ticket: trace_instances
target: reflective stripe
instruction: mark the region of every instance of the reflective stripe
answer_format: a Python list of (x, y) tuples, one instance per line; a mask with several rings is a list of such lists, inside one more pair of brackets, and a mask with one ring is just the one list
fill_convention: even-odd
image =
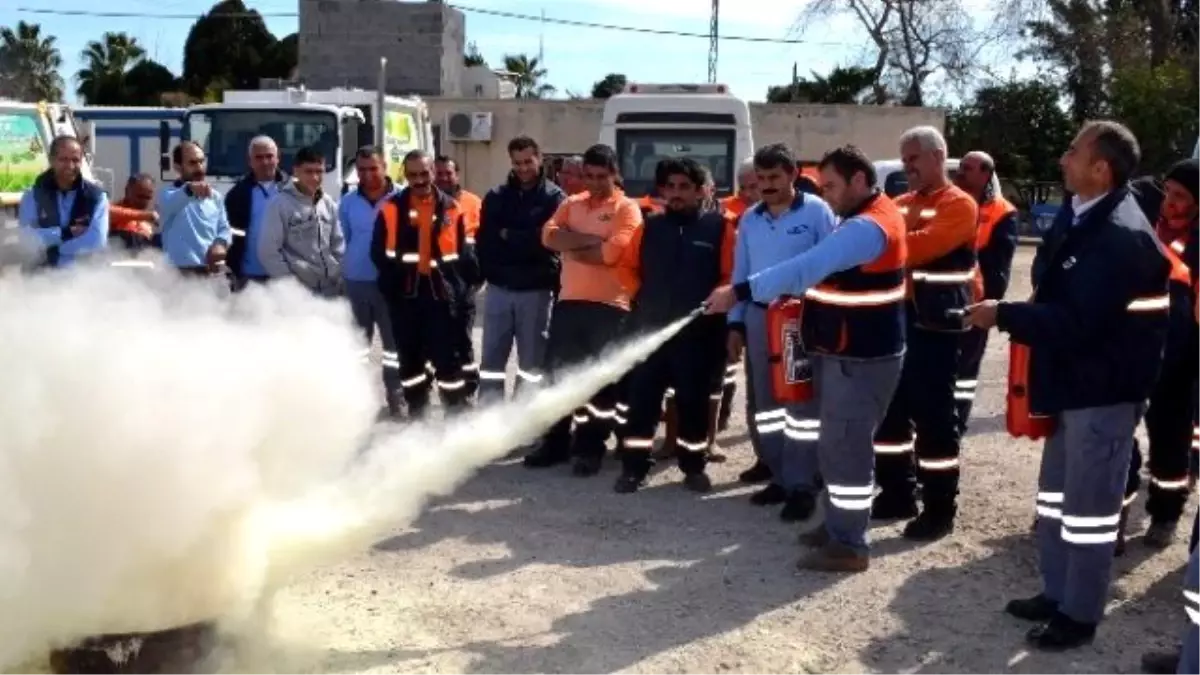
[(443, 254), (440, 259), (444, 262), (453, 262), (459, 259), (459, 253), (450, 253), (448, 254)]
[(480, 376), (481, 380), (495, 381), (504, 382), (506, 379), (506, 374), (502, 371), (490, 371), (480, 370)]
[(680, 438), (676, 440), (677, 444), (687, 450), (699, 452), (707, 450), (708, 446), (707, 441), (693, 442), (686, 441)]
[(874, 486), (870, 484), (863, 486), (850, 486), (826, 484), (830, 504), (834, 507), (842, 510), (859, 511), (870, 509), (874, 496)]
[(649, 449), (653, 447), (653, 439), (639, 438), (634, 438), (626, 437), (622, 442), (625, 448), (630, 449)]
[(439, 389), (447, 391), (453, 391), (465, 387), (466, 381), (462, 379), (457, 380), (443, 381), (441, 380), (435, 381)]
[(1118, 537), (1118, 532), (1116, 529), (1108, 531), (1089, 533), (1074, 532), (1063, 525), (1060, 535), (1064, 542), (1086, 545), (1097, 545), (1117, 542)]
[(939, 459), (927, 459), (917, 458), (917, 467), (932, 471), (937, 471), (954, 469), (958, 468), (960, 464), (959, 459), (955, 458)]
[(1189, 479), (1185, 478), (1174, 480), (1161, 480), (1151, 476), (1151, 483), (1164, 490), (1187, 490), (1189, 486)]
[(907, 441), (909, 442), (894, 443), (874, 442), (874, 450), (876, 454), (905, 454), (914, 451), (914, 441)]
[(1117, 525), (1120, 519), (1120, 513), (1109, 516), (1079, 516), (1063, 515), (1062, 519), (1064, 527), (1081, 528), (1088, 528), (1109, 527)]
[(230, 227), (231, 231), (234, 236), (246, 237), (246, 231), (241, 229)]
[(1137, 299), (1130, 302), (1127, 306), (1127, 310), (1131, 312), (1149, 312), (1169, 309), (1170, 301), (1170, 295), (1164, 295)]
[(721, 401), (725, 396), (721, 393), (710, 394), (709, 401)]
[(396, 251), (393, 249), (389, 249), (385, 251), (385, 254), (388, 259), (389, 258), (394, 259), (396, 256)]
[(1061, 520), (1062, 516), (1062, 512), (1061, 509), (1053, 507), (1045, 506), (1041, 504), (1037, 504), (1035, 508), (1036, 512), (1039, 516), (1047, 517), (1056, 520)]
[(1134, 503), (1137, 499), (1137, 493), (1135, 492), (1127, 496), (1126, 496), (1122, 503), (1123, 507), (1127, 507)]
[(819, 440), (820, 427), (820, 419), (798, 419), (792, 418), (785, 413), (785, 435), (788, 439), (803, 441), (815, 441)]
[(612, 409), (600, 409), (590, 403), (585, 406), (589, 414), (594, 417), (600, 419), (611, 419), (616, 416), (616, 411)]
[(479, 365), (475, 363), (469, 363), (462, 366), (461, 369), (467, 372), (475, 372), (479, 370)]
[(916, 270), (912, 272), (912, 278), (914, 282), (920, 282), (936, 284), (953, 284), (969, 282), (974, 279), (974, 271), (940, 272), (929, 272)]
[(1178, 254), (1182, 255), (1186, 249), (1186, 245), (1183, 240), (1177, 239), (1170, 244), (1170, 248)]
[(475, 245), (476, 241), (474, 237), (468, 237), (465, 237), (465, 244), (470, 245)]
[(816, 288), (809, 289), (805, 294), (806, 297), (815, 301), (827, 304), (853, 307), (883, 305), (899, 302), (905, 300), (906, 288), (903, 283), (898, 286), (888, 290), (855, 292)]
[(784, 430), (786, 426), (786, 410), (782, 408), (761, 412), (755, 414), (755, 421), (759, 434), (776, 433)]
[(401, 386), (405, 388), (414, 388), (427, 382), (428, 376), (424, 373), (401, 381)]
[(401, 259), (403, 263), (414, 264), (419, 262), (419, 253), (404, 253)]
[(530, 383), (538, 383), (542, 381), (543, 375), (518, 369), (517, 372), (518, 377)]
[[(926, 219), (934, 217), (936, 214), (936, 209), (921, 209), (917, 217)], [(908, 206), (899, 206), (898, 209), (902, 215), (909, 215), (910, 210)]]
[(955, 385), (954, 400), (970, 401), (975, 398), (975, 392), (977, 385), (977, 380), (958, 380)]
[(148, 268), (152, 269), (156, 267), (153, 262), (140, 260), (124, 260), (120, 261), (114, 261), (109, 263), (110, 267), (129, 268)]
[(1193, 452), (1200, 451), (1200, 427), (1193, 427), (1192, 441), (1191, 446)]
[(672, 387), (668, 387), (663, 394), (667, 398), (673, 398), (675, 395), (675, 389)]
[(1200, 593), (1186, 588), (1182, 590), (1185, 600), (1185, 609), (1189, 618), (1193, 623), (1200, 624), (1200, 612), (1197, 608), (1200, 604)]
[(577, 424), (584, 424), (588, 422), (589, 418), (586, 413), (582, 413), (576, 412), (572, 417), (573, 421)]
[[(393, 352), (383, 351), (381, 355), (381, 363), (385, 368), (394, 369), (398, 369), (400, 365), (397, 352)], [(363, 358), (366, 358), (365, 353)]]

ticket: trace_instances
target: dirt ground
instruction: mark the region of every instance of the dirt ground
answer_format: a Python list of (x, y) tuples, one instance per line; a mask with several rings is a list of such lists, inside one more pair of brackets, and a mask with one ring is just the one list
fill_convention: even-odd
[[(1142, 544), (1144, 498), (1136, 506), (1128, 554), (1117, 562), (1118, 577), (1108, 615), (1093, 646), (1057, 656), (1031, 652), (1022, 645), (1027, 625), (1001, 612), (1006, 599), (1039, 590), (1030, 532), (1038, 455), (1035, 444), (1012, 440), (1003, 433), (1003, 387), (1007, 364), (1005, 339), (992, 337), (964, 455), (963, 492), (956, 534), (932, 545), (913, 545), (900, 538), (900, 523), (874, 528), (872, 568), (854, 577), (795, 572), (798, 527), (779, 522), (775, 509), (756, 508), (745, 500), (752, 489), (735, 483), (736, 474), (752, 462), (740, 390), (732, 425), (718, 440), (729, 462), (710, 468), (717, 488), (701, 498), (682, 490), (674, 467), (658, 473), (650, 487), (635, 495), (614, 494), (615, 464), (595, 479), (577, 479), (566, 468), (532, 472), (511, 461), (488, 467), (452, 497), (432, 505), (416, 523), (356, 559), (309, 576), (279, 598), (285, 635), (318, 650), (313, 672), (1002, 672), (1136, 672), (1141, 652), (1173, 643), (1185, 624), (1179, 601), (1187, 531), (1181, 526), (1179, 544), (1155, 554)], [(1027, 296), (1032, 248), (1019, 250), (1011, 297)]]

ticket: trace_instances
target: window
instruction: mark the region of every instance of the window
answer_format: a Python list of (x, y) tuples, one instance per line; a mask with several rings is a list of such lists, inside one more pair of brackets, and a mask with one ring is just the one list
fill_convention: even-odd
[(635, 197), (650, 193), (654, 189), (655, 169), (659, 161), (666, 158), (688, 157), (706, 166), (712, 172), (717, 194), (724, 195), (732, 193), (735, 168), (735, 133), (732, 129), (672, 130), (619, 130), (616, 137), (619, 168), (627, 193)]
[(908, 187), (907, 176), (903, 170), (898, 170), (889, 174), (885, 177), (883, 189), (886, 195), (890, 197), (895, 197), (908, 192)]
[(276, 141), (280, 155), (280, 169), (291, 174), (295, 154), (301, 148), (314, 145), (326, 158), (326, 171), (333, 170), (339, 143), (338, 117), (330, 112), (306, 110), (263, 110), (223, 109), (192, 112), (186, 118), (187, 137), (201, 146), (208, 158), (207, 172), (210, 176), (225, 177), (241, 176), (248, 170), (247, 154), (250, 141), (257, 135), (267, 135)]

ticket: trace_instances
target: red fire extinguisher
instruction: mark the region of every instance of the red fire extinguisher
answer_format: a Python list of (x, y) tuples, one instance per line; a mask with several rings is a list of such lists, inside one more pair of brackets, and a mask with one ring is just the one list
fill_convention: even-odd
[(771, 303), (766, 312), (766, 325), (768, 344), (768, 360), (771, 371), (771, 383), (773, 396), (779, 403), (797, 403), (809, 401), (813, 396), (812, 371), (810, 362), (801, 339), (801, 324), (802, 300), (785, 296)]
[(1010, 356), (1006, 410), (1006, 424), (1009, 434), (1016, 438), (1025, 437), (1035, 440), (1047, 437), (1055, 431), (1055, 418), (1031, 412), (1028, 386), (1030, 357), (1029, 346), (1010, 341)]

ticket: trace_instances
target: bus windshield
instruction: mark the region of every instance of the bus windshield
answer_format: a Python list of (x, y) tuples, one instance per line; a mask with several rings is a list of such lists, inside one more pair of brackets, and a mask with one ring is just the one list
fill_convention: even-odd
[(626, 193), (636, 198), (653, 192), (656, 166), (661, 159), (688, 157), (707, 167), (712, 173), (717, 194), (721, 196), (732, 194), (735, 168), (735, 131), (731, 129), (700, 129), (690, 130), (668, 129), (617, 130), (616, 139), (619, 166)]
[(307, 146), (314, 146), (324, 154), (327, 171), (333, 170), (338, 146), (338, 117), (331, 112), (315, 110), (245, 109), (198, 110), (188, 114), (185, 121), (186, 137), (200, 145), (207, 157), (207, 174), (216, 177), (240, 177), (248, 171), (247, 155), (250, 141), (257, 135), (267, 135), (276, 141), (280, 156), (280, 170), (291, 174), (296, 151)]

